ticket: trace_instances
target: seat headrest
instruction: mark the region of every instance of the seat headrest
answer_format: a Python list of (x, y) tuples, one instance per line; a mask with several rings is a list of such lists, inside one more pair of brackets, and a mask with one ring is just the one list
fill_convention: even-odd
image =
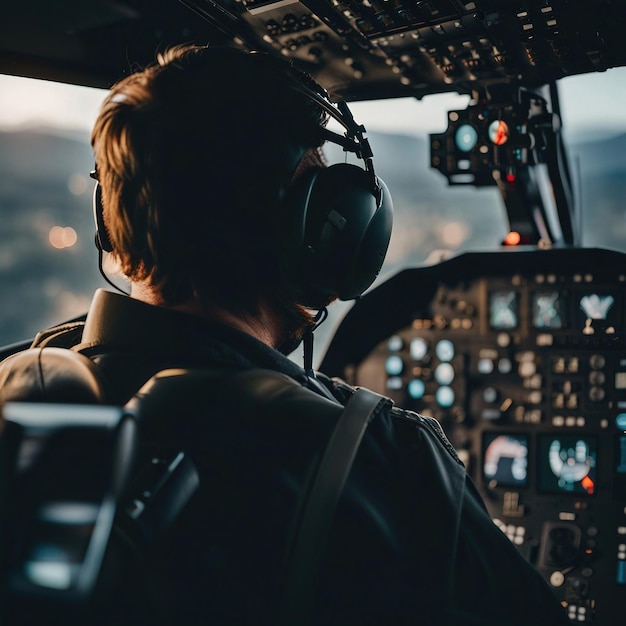
[(104, 389), (97, 367), (84, 355), (63, 348), (48, 347), (29, 349), (12, 355), (0, 363), (0, 402), (18, 401), (84, 404), (103, 403), (105, 399)]

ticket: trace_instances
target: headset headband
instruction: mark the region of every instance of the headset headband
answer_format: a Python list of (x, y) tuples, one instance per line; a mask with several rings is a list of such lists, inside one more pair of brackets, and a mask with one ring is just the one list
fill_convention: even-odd
[(293, 90), (304, 95), (314, 102), (331, 117), (347, 130), (345, 136), (340, 135), (324, 127), (321, 129), (323, 138), (342, 147), (346, 151), (351, 152), (364, 161), (365, 167), (371, 178), (372, 192), (380, 202), (382, 192), (374, 170), (372, 150), (368, 140), (364, 135), (367, 131), (363, 125), (357, 124), (346, 102), (341, 101), (336, 104), (332, 103), (327, 91), (307, 73), (300, 70), (292, 64), (287, 64), (280, 58), (270, 54), (256, 51), (251, 53), (255, 58), (271, 64), (282, 77), (286, 74), (291, 80), (291, 86)]

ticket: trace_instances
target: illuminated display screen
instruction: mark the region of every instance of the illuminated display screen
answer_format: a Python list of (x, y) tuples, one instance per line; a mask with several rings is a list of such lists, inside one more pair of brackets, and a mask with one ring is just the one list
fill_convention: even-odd
[(539, 439), (538, 460), (538, 490), (545, 493), (566, 493), (591, 495), (595, 493), (597, 452), (595, 438), (591, 436), (563, 435), (540, 435)]
[(528, 471), (528, 439), (527, 435), (490, 433), (483, 436), (483, 474), (486, 482), (495, 483), (499, 486), (520, 487), (527, 485)]
[(497, 329), (512, 329), (517, 327), (519, 322), (518, 309), (518, 301), (516, 291), (504, 291), (494, 292), (490, 294), (489, 303), (489, 323), (492, 328)]
[(503, 145), (508, 141), (510, 133), (507, 123), (501, 120), (496, 120), (491, 122), (488, 128), (488, 132), (489, 138), (494, 144), (499, 145)]
[(532, 324), (534, 328), (541, 329), (562, 329), (565, 325), (565, 307), (559, 292), (553, 291), (549, 292), (538, 292), (532, 295)]
[(595, 320), (606, 320), (615, 302), (614, 296), (609, 294), (610, 295), (589, 294), (581, 297), (579, 305), (586, 317)]
[(578, 321), (582, 328), (583, 334), (594, 334), (597, 329), (607, 329), (612, 328), (616, 330), (620, 325), (621, 305), (620, 300), (617, 295), (609, 293), (597, 293), (591, 293), (583, 294), (578, 297)]

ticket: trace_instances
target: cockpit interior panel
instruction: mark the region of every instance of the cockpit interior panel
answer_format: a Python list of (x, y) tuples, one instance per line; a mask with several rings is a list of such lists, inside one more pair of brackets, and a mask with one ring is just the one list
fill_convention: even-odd
[(626, 255), (597, 249), (563, 250), (534, 252), (468, 253), (435, 266), (403, 271), (358, 302), (344, 320), (324, 360), (322, 370), (391, 397), (400, 406), (438, 419), (481, 493), (492, 518), (526, 558), (541, 572), (567, 607), (573, 622), (609, 624), (614, 614), (626, 612), (626, 354), (624, 350)]

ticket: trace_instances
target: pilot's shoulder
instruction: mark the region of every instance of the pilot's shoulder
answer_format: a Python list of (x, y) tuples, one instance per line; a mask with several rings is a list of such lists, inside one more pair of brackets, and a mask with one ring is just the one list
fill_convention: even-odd
[[(415, 412), (400, 407), (394, 406), (393, 402), (390, 398), (385, 412), (388, 417), (390, 425), (400, 425), (407, 426), (419, 436), (424, 435), (431, 440), (435, 440), (439, 444), (441, 444), (458, 464), (464, 467), (463, 463), (458, 456), (454, 448), (448, 439), (438, 420), (433, 417), (425, 416)], [(334, 394), (344, 405), (354, 393), (356, 389), (339, 378), (325, 378), (326, 385), (331, 385)]]

